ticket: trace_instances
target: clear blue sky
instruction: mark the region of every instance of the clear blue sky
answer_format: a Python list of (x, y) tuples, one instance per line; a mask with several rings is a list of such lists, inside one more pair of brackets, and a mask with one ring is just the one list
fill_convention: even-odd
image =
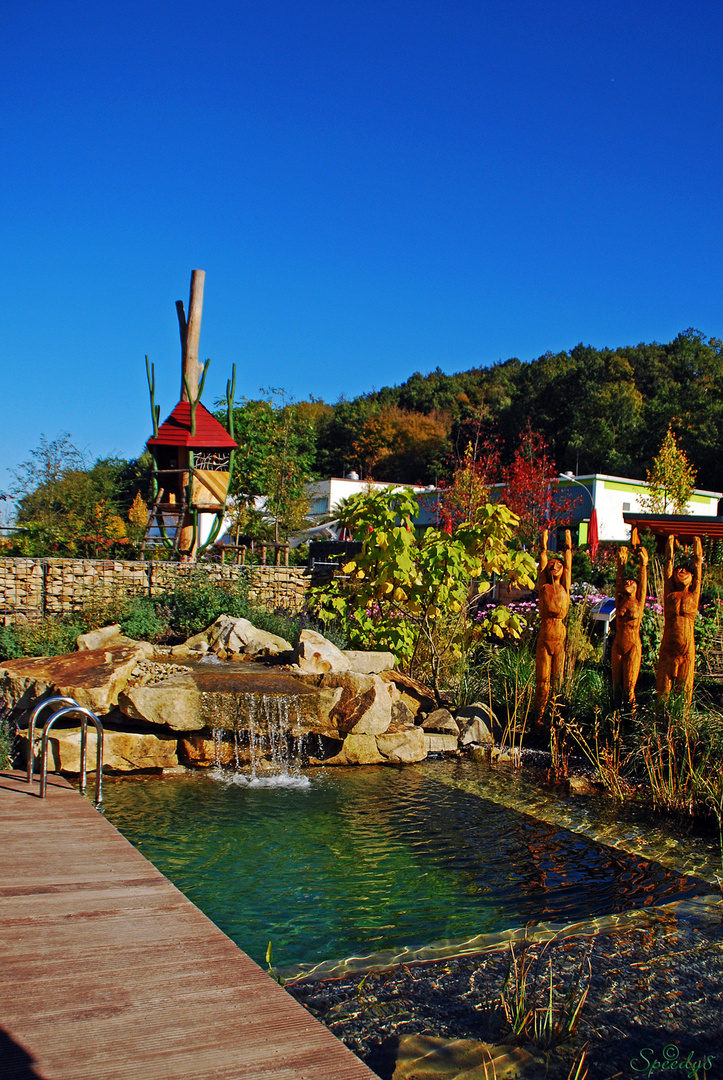
[(0, 201), (3, 394), (0, 399), (0, 465), (14, 466), (46, 435), (66, 430), (92, 455), (138, 456), (150, 431), (143, 356), (155, 361), (163, 417), (179, 399), (180, 351), (174, 301), (187, 296), (191, 268), (207, 270), (201, 354), (213, 358), (204, 402), (220, 396), (234, 360), (239, 397), (269, 386), (333, 401), (440, 367), (449, 373), (515, 356), (526, 359), (583, 342), (602, 347), (669, 339), (689, 326), (721, 336), (723, 109), (721, 79), (723, 12), (716, 2), (456, 0), (209, 0), (205, 2), (23, 0), (0, 13)]

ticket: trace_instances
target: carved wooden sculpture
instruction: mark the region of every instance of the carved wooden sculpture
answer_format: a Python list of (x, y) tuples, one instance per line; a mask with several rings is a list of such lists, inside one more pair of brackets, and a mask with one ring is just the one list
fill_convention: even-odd
[(564, 672), (566, 629), (564, 621), (569, 611), (570, 599), (572, 552), (570, 532), (565, 532), (565, 547), (562, 561), (555, 559), (549, 562), (547, 546), (548, 532), (543, 530), (539, 566), (538, 587), (540, 623), (536, 652), (536, 691), (534, 705), (534, 712), (537, 719), (541, 718), (550, 697), (551, 685), (556, 690), (560, 685)]
[(640, 630), (647, 592), (647, 576), (648, 554), (644, 547), (639, 549), (641, 562), (638, 580), (627, 571), (629, 551), (627, 547), (619, 547), (617, 552), (615, 636), (612, 647), (612, 673), (613, 687), (616, 695), (622, 695), (631, 707), (635, 709), (635, 689), (641, 665), (642, 647)]
[(694, 623), (700, 599), (703, 557), (701, 539), (696, 536), (693, 541), (693, 571), (683, 566), (674, 567), (675, 538), (671, 535), (667, 538), (664, 571), (664, 628), (657, 671), (656, 688), (658, 695), (667, 696), (672, 689), (683, 692), (689, 701), (692, 695), (695, 669), (695, 654)]

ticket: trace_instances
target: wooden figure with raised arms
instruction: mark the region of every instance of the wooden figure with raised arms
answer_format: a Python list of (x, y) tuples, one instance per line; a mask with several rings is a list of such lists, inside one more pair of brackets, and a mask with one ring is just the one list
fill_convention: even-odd
[(659, 696), (667, 697), (672, 690), (682, 692), (689, 702), (692, 696), (695, 670), (695, 653), (694, 624), (699, 604), (702, 580), (703, 551), (700, 537), (694, 537), (692, 569), (684, 565), (675, 567), (675, 537), (671, 535), (667, 537), (664, 570), (664, 626), (657, 671), (656, 690)]
[(538, 589), (540, 624), (536, 650), (536, 691), (534, 705), (534, 716), (540, 721), (549, 700), (551, 688), (555, 691), (559, 688), (564, 674), (566, 629), (565, 621), (570, 605), (572, 550), (570, 530), (565, 532), (565, 544), (562, 560), (548, 558), (548, 530), (543, 530), (539, 564)]
[(640, 547), (640, 568), (637, 578), (629, 569), (629, 548), (622, 546), (617, 550), (617, 561), (615, 601), (616, 608), (615, 635), (612, 645), (611, 657), (613, 686), (616, 696), (622, 696), (634, 711), (635, 705), (635, 689), (641, 667), (642, 647), (640, 631), (647, 593), (648, 553), (644, 547)]

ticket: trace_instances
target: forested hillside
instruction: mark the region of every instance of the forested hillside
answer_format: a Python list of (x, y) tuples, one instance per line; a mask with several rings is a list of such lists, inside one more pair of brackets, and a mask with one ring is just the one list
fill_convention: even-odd
[(719, 490), (723, 481), (723, 344), (690, 329), (667, 344), (651, 343), (610, 350), (578, 345), (569, 352), (548, 353), (528, 363), (513, 359), (454, 375), (437, 370), (427, 375), (416, 373), (399, 386), (386, 388), (331, 406), (316, 402), (296, 406), (315, 428), (314, 471), (319, 475), (341, 475), (353, 467), (366, 478), (429, 483), (445, 476), (474, 431), (497, 446), (503, 464), (511, 458), (527, 423), (544, 437), (559, 468), (580, 473), (595, 471), (644, 478), (671, 422), (680, 444), (697, 470), (697, 486)]
[[(486, 483), (508, 476), (510, 462), (536, 456), (548, 471), (603, 472), (645, 479), (670, 425), (697, 474), (697, 486), (717, 490), (723, 488), (723, 344), (689, 330), (668, 344), (643, 344), (611, 351), (578, 345), (569, 352), (546, 354), (528, 363), (515, 359), (453, 375), (415, 373), (398, 387), (387, 387), (333, 405), (314, 399), (294, 403), (277, 394), (268, 399), (242, 400), (235, 406), (236, 456), (231, 492), (236, 498), (236, 514), (244, 535), (268, 536), (270, 528), (284, 536), (302, 525), (308, 506), (304, 485), (309, 479), (358, 471), (363, 478), (425, 484), (451, 480), (471, 443)], [(143, 534), (151, 495), (149, 454), (131, 462), (113, 459), (86, 460), (63, 432), (54, 441), (45, 440), (16, 471), (9, 497), (20, 531), (1, 543), (10, 554), (133, 554)], [(254, 496), (267, 496), (267, 516), (254, 511)], [(225, 406), (216, 415), (222, 423), (227, 419)]]

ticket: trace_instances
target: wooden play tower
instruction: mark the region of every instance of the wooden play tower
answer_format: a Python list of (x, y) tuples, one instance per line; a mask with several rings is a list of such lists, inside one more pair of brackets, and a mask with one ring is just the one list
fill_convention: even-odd
[(224, 519), (228, 490), (237, 444), (233, 437), (233, 406), (235, 387), (235, 364), (227, 387), (228, 431), (199, 403), (210, 361), (200, 364), (198, 356), (205, 272), (196, 269), (192, 272), (187, 319), (182, 301), (176, 302), (182, 347), (182, 379), (180, 400), (166, 420), (159, 426), (160, 408), (155, 401), (155, 369), (145, 357), (153, 423), (153, 434), (146, 443), (153, 460), (153, 501), (143, 542), (143, 552), (160, 546), (185, 561), (197, 559), (218, 536)]

